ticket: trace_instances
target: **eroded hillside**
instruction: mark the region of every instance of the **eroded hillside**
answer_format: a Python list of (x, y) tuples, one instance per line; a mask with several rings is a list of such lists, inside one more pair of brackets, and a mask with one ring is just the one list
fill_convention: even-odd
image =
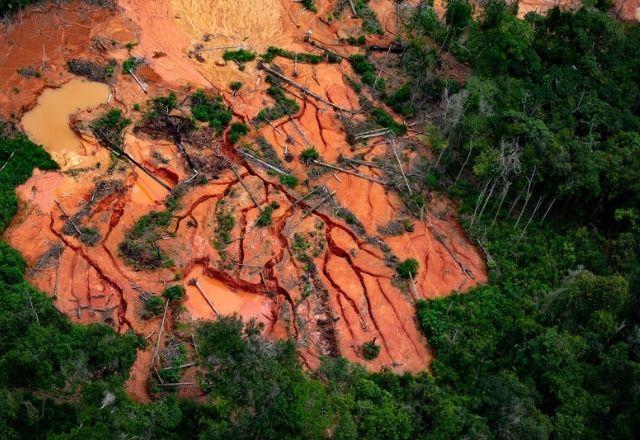
[[(191, 384), (198, 373), (188, 356), (197, 349), (192, 336), (193, 322), (233, 313), (264, 323), (264, 332), (277, 338), (295, 338), (300, 358), (309, 369), (317, 366), (322, 356), (342, 356), (376, 370), (387, 367), (399, 372), (427, 369), (432, 357), (415, 321), (414, 300), (449, 295), (487, 281), (482, 253), (464, 235), (455, 218), (456, 206), (430, 188), (421, 156), (431, 156), (422, 126), (408, 126), (381, 103), (374, 89), (381, 77), (394, 82), (392, 44), (402, 12), (391, 0), (372, 0), (369, 4), (377, 23), (352, 17), (348, 2), (316, 1), (317, 13), (304, 9), (303, 4), (282, 1), (237, 0), (205, 7), (206, 2), (122, 0), (114, 9), (97, 8), (81, 1), (30, 8), (0, 38), (7, 49), (0, 73), (0, 111), (33, 136), (43, 122), (25, 120), (33, 109), (64, 116), (73, 130), (71, 141), (59, 142), (64, 128), (45, 128), (48, 135), (38, 139), (61, 166), (61, 172), (38, 172), (18, 189), (20, 208), (3, 239), (23, 253), (29, 264), (29, 281), (55, 299), (56, 306), (78, 323), (105, 322), (122, 332), (133, 330), (150, 341), (133, 366), (129, 392), (144, 401), (149, 395), (148, 382), (164, 385), (162, 370), (177, 368), (184, 394), (198, 393)], [(372, 46), (377, 63), (373, 87), (361, 84), (347, 57)], [(95, 122), (117, 108), (124, 127), (122, 143), (111, 143)], [(103, 82), (90, 87), (96, 102), (78, 102), (81, 93), (70, 88), (81, 76)], [(170, 286), (184, 286), (184, 300), (179, 305), (160, 295)], [(269, 56), (250, 60), (222, 58), (238, 49)], [(416, 260), (418, 267), (400, 271), (401, 263)], [(60, 93), (45, 102), (44, 93), (55, 87)], [(379, 33), (362, 32), (365, 25), (380, 26)], [(103, 97), (95, 87), (109, 87)], [(379, 350), (375, 357), (367, 351), (371, 346)]]

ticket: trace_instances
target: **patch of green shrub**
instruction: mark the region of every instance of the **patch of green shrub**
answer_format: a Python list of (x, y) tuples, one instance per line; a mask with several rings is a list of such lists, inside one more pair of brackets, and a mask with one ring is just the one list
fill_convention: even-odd
[(256, 53), (243, 49), (236, 50), (226, 50), (223, 55), (223, 59), (226, 61), (230, 61), (233, 60), (242, 63), (253, 61), (256, 57)]
[(318, 64), (325, 60), (325, 55), (320, 55), (308, 53), (296, 52), (290, 51), (277, 47), (272, 46), (268, 48), (266, 53), (261, 56), (266, 62), (272, 62), (277, 56), (293, 60), (298, 60), (296, 61), (300, 63), (313, 64)]
[(88, 246), (94, 246), (98, 244), (100, 240), (100, 235), (98, 229), (95, 227), (80, 227), (80, 233), (79, 238), (81, 242)]
[(171, 223), (172, 215), (170, 211), (154, 211), (142, 217), (136, 222), (131, 230), (126, 233), (124, 239), (118, 246), (119, 255), (124, 259), (126, 263), (132, 266), (137, 270), (154, 270), (163, 267), (170, 267), (173, 263), (158, 246), (157, 242), (160, 238), (160, 230), (167, 227)]
[(309, 164), (316, 160), (320, 158), (319, 152), (317, 151), (315, 147), (309, 147), (311, 148), (304, 149), (301, 153), (300, 157), (301, 161), (307, 164)]
[(371, 361), (377, 358), (380, 352), (381, 348), (377, 343), (376, 345), (375, 339), (370, 341), (365, 342), (362, 346), (363, 357), (367, 360)]
[(230, 142), (234, 144), (243, 136), (247, 135), (249, 131), (248, 126), (242, 123), (233, 123), (230, 128), (229, 134), (229, 138)]
[(131, 120), (124, 117), (122, 111), (116, 108), (114, 108), (92, 122), (91, 127), (93, 133), (96, 138), (108, 148), (118, 151), (122, 149), (124, 141), (124, 137), (123, 132), (126, 127), (131, 124)]
[(370, 115), (374, 121), (378, 124), (383, 127), (389, 128), (395, 135), (402, 135), (406, 134), (407, 130), (406, 125), (397, 122), (389, 113), (382, 109), (378, 108), (375, 108), (370, 111)]
[(165, 303), (161, 297), (151, 294), (142, 294), (142, 300), (144, 309), (142, 315), (143, 319), (150, 319), (154, 317), (161, 316), (164, 311), (164, 307)]
[(282, 184), (287, 186), (291, 188), (295, 188), (298, 184), (298, 179), (295, 175), (289, 174), (281, 174), (279, 179)]
[(162, 292), (162, 296), (172, 302), (177, 302), (182, 300), (185, 294), (185, 288), (181, 285), (177, 284), (168, 287)]
[(235, 218), (230, 213), (220, 209), (216, 216), (216, 227), (215, 232), (216, 236), (214, 245), (221, 255), (224, 250), (232, 241), (231, 232), (236, 223)]
[(219, 132), (230, 123), (232, 116), (231, 109), (223, 102), (222, 97), (218, 96), (212, 97), (208, 95), (202, 90), (197, 90), (191, 97), (191, 111), (193, 116), (199, 121), (204, 122), (208, 122), (209, 126), (219, 131)]
[(413, 258), (410, 258), (398, 264), (397, 269), (397, 273), (403, 278), (407, 279), (416, 276), (419, 268), (419, 264), (417, 260)]
[(376, 82), (377, 73), (374, 65), (370, 63), (365, 55), (356, 54), (349, 57), (349, 61), (354, 70), (360, 77), (363, 83), (372, 87), (375, 85), (376, 91), (384, 92), (386, 85), (384, 78), (380, 77)]
[(279, 208), (279, 204), (277, 202), (273, 202), (266, 206), (259, 215), (256, 221), (256, 226), (261, 227), (266, 227), (272, 224), (272, 215), (275, 210)]
[(136, 71), (138, 64), (139, 64), (137, 59), (133, 57), (130, 57), (124, 61), (122, 65), (122, 69), (123, 73), (132, 73)]

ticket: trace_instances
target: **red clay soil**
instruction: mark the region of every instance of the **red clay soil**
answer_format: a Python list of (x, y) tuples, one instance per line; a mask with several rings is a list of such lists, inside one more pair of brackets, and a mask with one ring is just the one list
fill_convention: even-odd
[[(89, 134), (88, 123), (97, 114), (95, 109), (74, 115), (71, 122), (81, 141), (82, 167), (47, 173), (36, 171), (31, 179), (17, 189), (20, 210), (2, 237), (23, 254), (29, 264), (28, 280), (55, 299), (55, 305), (77, 323), (103, 322), (123, 332), (131, 329), (150, 340), (147, 349), (139, 353), (127, 387), (133, 397), (143, 402), (150, 398), (148, 383), (162, 318), (142, 319), (141, 293), (159, 294), (167, 284), (182, 283), (187, 290), (182, 313), (170, 312), (159, 343), (161, 352), (170, 337), (190, 338), (183, 330), (195, 321), (216, 319), (217, 315), (234, 313), (263, 323), (265, 333), (277, 338), (294, 337), (304, 366), (315, 369), (324, 355), (341, 355), (374, 371), (386, 366), (398, 372), (418, 372), (427, 369), (433, 357), (415, 319), (414, 301), (421, 298), (433, 298), (464, 291), (487, 280), (485, 263), (478, 249), (467, 239), (455, 219), (455, 205), (434, 193), (422, 220), (413, 219), (413, 231), (391, 236), (380, 232), (385, 226), (400, 219), (403, 205), (398, 195), (381, 184), (340, 172), (327, 172), (311, 183), (335, 191), (335, 198), (311, 213), (308, 208), (322, 197), (298, 201), (311, 187), (288, 188), (255, 163), (243, 161), (227, 142), (216, 141), (203, 151), (206, 156), (222, 151), (234, 159), (234, 171), (223, 168), (218, 178), (190, 188), (181, 199), (170, 225), (156, 244), (174, 261), (172, 267), (150, 271), (135, 270), (119, 256), (118, 246), (140, 216), (163, 208), (168, 192), (156, 182), (124, 161), (111, 162), (108, 152)], [(138, 73), (151, 87), (147, 97), (130, 77), (118, 73), (110, 105), (121, 107), (134, 121), (140, 118), (131, 106), (172, 89), (183, 97), (195, 87), (218, 88), (238, 118), (247, 122), (269, 103), (263, 73), (250, 66), (242, 73), (234, 64), (219, 66), (218, 60), (207, 59), (203, 64), (186, 56), (199, 36), (189, 34), (174, 20), (168, 1), (156, 1), (153, 8), (139, 0), (123, 0), (117, 13), (93, 9), (80, 1), (30, 9), (0, 36), (0, 46), (10, 50), (0, 72), (0, 112), (18, 116), (35, 104), (37, 95), (44, 87), (57, 87), (72, 77), (64, 68), (69, 58), (88, 58), (101, 63), (112, 57), (121, 62), (130, 55), (124, 45), (132, 40), (140, 43), (131, 51), (149, 62)], [(296, 158), (287, 165), (302, 183), (309, 169), (297, 159), (303, 149), (315, 144), (324, 162), (335, 163), (340, 156), (354, 156), (336, 109), (315, 99), (302, 99), (299, 90), (286, 88), (299, 102), (301, 111), (290, 119), (284, 118), (251, 134), (249, 140), (263, 135), (282, 160), (288, 152)], [(272, 0), (283, 12), (281, 21), (289, 50), (316, 51), (301, 38), (307, 29), (337, 52), (347, 54), (356, 50), (339, 42), (339, 36), (358, 28), (358, 20), (346, 18), (339, 23), (322, 21), (327, 14), (300, 13), (301, 5)], [(126, 150), (172, 187), (191, 177), (175, 144), (129, 130), (125, 139)], [(343, 78), (351, 69), (344, 60), (340, 64), (298, 65), (297, 81), (328, 101), (346, 109), (359, 110), (359, 99)], [(69, 232), (70, 225), (56, 201), (68, 215), (78, 215), (83, 226), (97, 227), (100, 239), (96, 246), (86, 246)], [(220, 253), (216, 247), (217, 215), (222, 211), (232, 213), (237, 221), (231, 232), (232, 242)], [(421, 266), (414, 283), (397, 280), (393, 261), (416, 258)], [(379, 138), (360, 150), (364, 161), (390, 154), (388, 144)], [(47, 57), (41, 78), (25, 79), (16, 74), (15, 69), (41, 63), (43, 43)], [(361, 345), (373, 339), (381, 346), (380, 356), (369, 362), (363, 358)], [(263, 228), (255, 224), (261, 210), (276, 202), (271, 224)], [(355, 228), (336, 215), (338, 207), (348, 208), (362, 227)], [(393, 1), (374, 0), (370, 4), (386, 17), (393, 9)], [(228, 89), (228, 78), (242, 79), (247, 85), (234, 97)], [(381, 178), (376, 169), (360, 165), (353, 170), (376, 179)], [(293, 77), (293, 61), (277, 59), (285, 75)], [(95, 38), (116, 42), (104, 50), (93, 50)], [(193, 379), (198, 370), (185, 367), (184, 377)], [(389, 32), (394, 31), (394, 19), (382, 21)], [(197, 387), (181, 391), (185, 395), (198, 396)], [(316, 2), (324, 13), (330, 10), (329, 2)], [(42, 20), (43, 8), (49, 12), (48, 20)], [(317, 276), (308, 270), (312, 260)]]

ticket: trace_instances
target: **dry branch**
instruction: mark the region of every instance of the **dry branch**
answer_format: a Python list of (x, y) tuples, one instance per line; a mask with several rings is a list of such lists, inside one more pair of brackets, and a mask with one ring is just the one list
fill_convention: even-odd
[(356, 111), (349, 109), (344, 108), (338, 105), (331, 102), (315, 93), (279, 72), (270, 67), (269, 65), (261, 61), (258, 66), (259, 68), (300, 90), (305, 94), (313, 97), (321, 102), (334, 108), (340, 111), (346, 112), (351, 114), (356, 113)]
[(342, 168), (316, 160), (314, 160), (313, 163), (318, 165), (332, 169), (361, 178), (365, 179), (385, 186), (386, 182), (376, 178), (362, 174), (357, 172)]

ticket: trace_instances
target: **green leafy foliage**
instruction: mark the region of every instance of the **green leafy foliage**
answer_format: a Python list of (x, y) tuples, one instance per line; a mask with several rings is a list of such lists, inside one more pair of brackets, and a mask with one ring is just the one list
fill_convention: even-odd
[(224, 104), (222, 97), (218, 96), (212, 97), (208, 95), (202, 90), (197, 90), (191, 97), (191, 112), (195, 119), (202, 122), (208, 122), (209, 126), (221, 132), (223, 128), (229, 124), (232, 118), (232, 113), (230, 108)]
[(261, 227), (266, 227), (272, 224), (272, 215), (275, 210), (279, 208), (279, 204), (276, 202), (272, 202), (264, 208), (263, 208), (258, 217), (256, 221), (256, 226)]
[(371, 63), (370, 63), (365, 55), (356, 54), (349, 57), (349, 61), (354, 70), (360, 77), (363, 83), (372, 87), (375, 85), (375, 89), (382, 92), (386, 89), (386, 84), (384, 78), (377, 78), (377, 72), (375, 66)]
[(315, 7), (314, 0), (302, 0), (302, 4), (304, 8), (312, 12), (317, 12), (317, 8)]
[(375, 343), (375, 339), (364, 343), (362, 347), (363, 357), (367, 360), (373, 360), (377, 358), (379, 354), (381, 349), (379, 345)]
[(301, 161), (308, 164), (313, 162), (315, 160), (319, 159), (320, 156), (319, 153), (315, 147), (309, 147), (311, 148), (304, 149), (301, 153), (300, 157)]
[(123, 130), (132, 123), (130, 119), (124, 117), (120, 109), (115, 108), (110, 110), (105, 114), (92, 122), (90, 126), (95, 137), (106, 146), (111, 149), (118, 151), (122, 149), (124, 140)]
[(357, 16), (362, 19), (362, 28), (365, 33), (372, 34), (384, 35), (384, 30), (375, 12), (368, 4), (370, 0), (352, 0), (356, 11)]
[(138, 65), (139, 64), (137, 59), (133, 57), (130, 57), (124, 61), (122, 65), (122, 69), (123, 73), (129, 74), (130, 73), (135, 73), (136, 70)]
[(299, 112), (300, 108), (297, 102), (293, 99), (287, 98), (283, 89), (278, 85), (274, 83), (267, 91), (274, 100), (276, 105), (262, 110), (257, 114), (256, 121), (267, 122), (274, 121), (284, 116), (293, 115)]
[(289, 174), (281, 174), (279, 178), (279, 179), (282, 184), (287, 186), (291, 188), (295, 188), (298, 184), (298, 179), (295, 175)]
[(382, 109), (378, 108), (375, 108), (370, 111), (370, 115), (374, 121), (378, 124), (383, 127), (389, 128), (394, 134), (398, 135), (402, 135), (406, 134), (407, 129), (406, 125), (397, 122), (389, 113)]
[(229, 135), (229, 139), (231, 143), (237, 143), (240, 138), (248, 134), (249, 130), (248, 126), (242, 123), (233, 123), (230, 128)]
[(144, 319), (148, 319), (162, 315), (163, 313), (165, 301), (160, 297), (152, 294), (148, 294), (143, 297), (142, 301), (144, 306), (143, 317)]
[(220, 209), (216, 216), (216, 230), (215, 228), (216, 238), (214, 244), (217, 250), (222, 253), (227, 246), (232, 241), (231, 236), (231, 232), (236, 223), (235, 218), (228, 212), (224, 210)]
[(163, 289), (162, 296), (167, 299), (168, 299), (172, 302), (177, 302), (181, 301), (184, 297), (185, 293), (185, 288), (181, 285), (173, 285)]
[(266, 53), (261, 56), (266, 62), (271, 62), (277, 57), (281, 57), (290, 59), (295, 60), (300, 63), (317, 64), (321, 63), (325, 59), (325, 55), (320, 55), (308, 53), (296, 52), (290, 51), (277, 47), (272, 46), (268, 48)]
[(167, 227), (171, 221), (172, 217), (171, 211), (166, 210), (164, 211), (155, 211), (143, 216), (134, 224), (133, 228), (126, 233), (123, 241), (119, 244), (118, 249), (119, 255), (124, 259), (126, 263), (138, 270), (154, 270), (163, 267), (170, 267), (173, 263), (160, 248), (157, 243), (161, 236), (161, 230)]
[(223, 59), (226, 61), (230, 61), (233, 60), (242, 63), (252, 61), (256, 58), (256, 54), (254, 52), (248, 51), (244, 49), (240, 49), (236, 50), (226, 50), (223, 55)]
[(396, 269), (399, 275), (403, 278), (409, 278), (416, 277), (419, 268), (419, 264), (417, 260), (413, 258), (410, 258), (400, 263), (399, 263)]

